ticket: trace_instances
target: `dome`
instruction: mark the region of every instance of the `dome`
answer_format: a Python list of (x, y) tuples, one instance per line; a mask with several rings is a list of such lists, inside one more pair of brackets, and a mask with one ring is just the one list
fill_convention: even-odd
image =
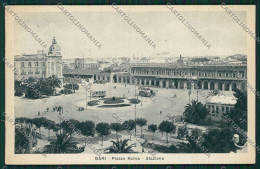
[(49, 52), (56, 52), (61, 50), (60, 46), (58, 45), (57, 44), (55, 37), (53, 37), (52, 44), (49, 48)]

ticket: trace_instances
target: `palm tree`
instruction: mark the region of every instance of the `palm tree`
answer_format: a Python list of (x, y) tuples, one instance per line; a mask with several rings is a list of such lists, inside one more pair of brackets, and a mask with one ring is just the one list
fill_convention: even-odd
[[(197, 128), (196, 128), (191, 131), (191, 135), (190, 136), (188, 135), (186, 136), (188, 143), (181, 142), (178, 146), (179, 152), (184, 153), (198, 153), (203, 152), (203, 150), (201, 146), (202, 143), (200, 139), (201, 134), (201, 130), (200, 130)], [(187, 131), (186, 133), (188, 133)]]
[(141, 139), (143, 137), (142, 132), (142, 127), (146, 125), (147, 124), (147, 120), (142, 118), (137, 118), (136, 120), (136, 124), (141, 127)]
[(71, 136), (67, 133), (64, 133), (60, 134), (56, 134), (57, 139), (50, 141), (50, 144), (45, 146), (44, 149), (44, 153), (59, 153), (57, 154), (66, 153), (79, 153), (79, 150), (77, 146), (77, 142), (73, 141)]
[(183, 114), (184, 116), (184, 118), (186, 122), (195, 123), (199, 123), (203, 121), (204, 121), (207, 116), (209, 112), (204, 105), (200, 102), (193, 100), (192, 99), (191, 104), (187, 104), (185, 107), (185, 110)]
[(117, 141), (110, 141), (114, 144), (106, 149), (107, 151), (108, 149), (108, 153), (133, 153), (134, 151), (132, 150), (132, 146), (133, 148), (135, 144), (132, 144), (128, 146), (128, 139), (122, 140), (118, 140), (117, 138)]
[(25, 153), (29, 154), (33, 153), (31, 148), (37, 145), (37, 132), (35, 126), (34, 128), (32, 124), (18, 123), (20, 124), (16, 124), (15, 129), (15, 153), (22, 154), (20, 153)]
[(43, 122), (43, 126), (47, 129), (48, 129), (48, 141), (50, 137), (50, 132), (51, 128), (53, 130), (55, 130), (55, 122), (50, 120), (47, 120), (47, 122), (46, 120), (44, 124)]
[(197, 118), (196, 110), (196, 106), (198, 102), (194, 100), (193, 101), (192, 99), (191, 104), (188, 104), (185, 106), (185, 110), (183, 114), (185, 119), (187, 122), (191, 122), (193, 123)]

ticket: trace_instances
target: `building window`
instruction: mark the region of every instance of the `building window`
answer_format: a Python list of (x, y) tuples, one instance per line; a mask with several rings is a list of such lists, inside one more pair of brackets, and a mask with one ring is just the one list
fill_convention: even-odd
[(207, 73), (205, 73), (205, 77), (207, 77)]
[(230, 74), (226, 73), (226, 77), (230, 76), (228, 75)]
[(236, 76), (235, 72), (234, 74), (233, 72), (233, 78), (237, 77)]
[(218, 73), (218, 77), (221, 77), (221, 73)]
[(35, 74), (40, 74), (40, 72), (37, 67), (36, 70)]
[(26, 75), (26, 73), (24, 69), (21, 70), (21, 75)]
[(159, 71), (155, 72), (158, 74), (156, 75), (159, 75)]
[(215, 77), (215, 73), (212, 73), (212, 77)]
[(38, 62), (37, 63), (36, 61), (35, 66), (38, 67)]
[(154, 71), (152, 71), (152, 76), (154, 73)]
[(24, 62), (21, 62), (21, 66), (23, 69), (24, 65)]
[(243, 72), (242, 74), (242, 78), (246, 77), (245, 76)]
[(176, 74), (176, 72), (174, 72), (174, 77)]
[(149, 73), (149, 71), (147, 71), (147, 76)]
[(225, 111), (225, 107), (223, 105), (222, 107), (222, 113), (226, 112)]
[(42, 62), (42, 66), (45, 67), (45, 62)]
[(194, 72), (191, 72), (192, 77), (194, 74)]
[(136, 71), (132, 71), (133, 75), (135, 72)]
[(28, 65), (28, 67), (31, 67), (31, 62), (29, 62)]
[(199, 71), (198, 76), (201, 76), (201, 73)]

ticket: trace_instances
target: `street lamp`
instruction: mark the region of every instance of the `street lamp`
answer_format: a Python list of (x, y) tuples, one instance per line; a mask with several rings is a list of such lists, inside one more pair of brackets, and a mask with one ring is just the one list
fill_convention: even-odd
[(135, 137), (136, 135), (136, 106), (137, 102), (136, 95), (136, 79), (135, 82), (135, 95), (136, 103), (134, 103), (135, 105)]
[(190, 89), (188, 93), (189, 97), (189, 105), (190, 103), (190, 99), (191, 91)]

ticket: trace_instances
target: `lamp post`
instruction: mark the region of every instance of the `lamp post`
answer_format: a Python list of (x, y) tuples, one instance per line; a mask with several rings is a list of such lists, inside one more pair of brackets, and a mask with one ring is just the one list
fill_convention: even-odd
[(190, 89), (188, 93), (189, 97), (189, 105), (190, 103), (190, 99), (191, 91)]
[(198, 101), (198, 87), (197, 89), (197, 103)]
[(135, 106), (135, 137), (136, 135), (136, 106), (137, 102), (136, 95), (136, 80), (135, 82), (135, 97), (136, 101)]

